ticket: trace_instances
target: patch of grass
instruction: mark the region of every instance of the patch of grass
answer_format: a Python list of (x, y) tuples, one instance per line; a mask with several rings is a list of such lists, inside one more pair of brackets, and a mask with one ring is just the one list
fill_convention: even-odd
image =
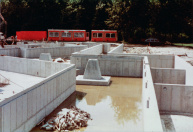
[(173, 43), (174, 45), (179, 46), (188, 46), (193, 47), (193, 43)]

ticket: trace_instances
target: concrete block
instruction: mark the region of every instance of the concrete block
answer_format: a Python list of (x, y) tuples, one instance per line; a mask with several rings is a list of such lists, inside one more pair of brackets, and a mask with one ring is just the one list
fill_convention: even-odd
[(41, 99), (42, 101), (41, 96), (41, 87), (42, 86), (38, 87), (36, 91), (37, 91), (36, 98), (37, 96), (36, 101), (37, 101), (36, 106), (37, 110), (35, 111), (39, 111), (41, 108)]
[(27, 114), (28, 110), (28, 98), (27, 94), (24, 94), (23, 97), (23, 104), (22, 102), (23, 106), (23, 114), (22, 112), (23, 116), (22, 115), (23, 119), (24, 122), (27, 121), (28, 117), (28, 112)]
[(162, 87), (163, 86), (159, 85), (154, 84), (154, 85), (156, 96), (157, 101), (159, 110), (161, 110), (161, 91)]
[(32, 93), (32, 98), (31, 99), (33, 100), (32, 105), (32, 115), (34, 115), (37, 111), (37, 106), (36, 108), (37, 104), (37, 88), (31, 91)]
[(129, 76), (129, 63), (128, 62), (124, 62), (123, 60), (123, 76)]
[(28, 92), (27, 95), (27, 116), (29, 120), (32, 116), (34, 114), (32, 113), (33, 109), (32, 111), (33, 107), (33, 99), (32, 101), (33, 96), (33, 92)]
[(161, 106), (162, 110), (169, 111), (171, 110), (171, 93), (172, 95), (171, 91), (172, 93), (171, 86), (167, 85), (169, 86), (162, 86), (161, 93)]
[(135, 62), (129, 62), (129, 76), (135, 76), (136, 75), (135, 72)]
[(1, 61), (0, 66), (0, 70), (4, 70), (4, 57), (2, 56), (0, 56), (0, 63)]
[(116, 62), (115, 61), (111, 61), (111, 62), (110, 66), (111, 64), (110, 68), (110, 72), (112, 76), (117, 76), (117, 70), (115, 70), (119, 67), (116, 66)]
[(30, 120), (29, 118), (25, 124), (25, 126), (24, 131), (27, 132), (25, 131), (30, 131), (36, 124), (37, 123), (36, 120), (36, 116), (31, 117)]
[(11, 117), (10, 116), (11, 120), (10, 124), (11, 122), (10, 127), (11, 131), (15, 130), (17, 127), (16, 122), (17, 124), (17, 117), (16, 119), (17, 111), (16, 107), (17, 109), (16, 105), (16, 101), (13, 101), (10, 103), (11, 107), (10, 105), (11, 109), (10, 107), (11, 113), (10, 115)]
[(106, 59), (105, 67), (105, 71), (104, 75), (110, 75), (111, 73), (110, 74), (111, 70), (111, 61), (107, 60)]
[(53, 107), (54, 103), (52, 102), (50, 102), (46, 107), (46, 115), (48, 115), (52, 112), (54, 108)]
[(39, 59), (42, 60), (48, 61), (52, 61), (52, 58), (50, 53), (41, 53)]
[(50, 71), (51, 67), (51, 62), (45, 62), (45, 73), (46, 77), (50, 76), (51, 74), (51, 69)]
[(36, 114), (36, 122), (39, 123), (46, 115), (46, 113), (45, 108), (43, 109)]
[[(16, 99), (16, 103), (17, 111), (16, 109), (17, 113), (16, 117), (17, 121), (17, 129), (23, 122), (23, 97), (22, 96)], [(15, 101), (14, 100), (14, 102), (15, 102)]]
[[(46, 74), (46, 67), (45, 69), (46, 65), (44, 61), (40, 61), (40, 76), (43, 77), (47, 77)], [(47, 72), (49, 72), (48, 70)]]
[(11, 123), (11, 111), (10, 107), (11, 109), (11, 104), (9, 103), (5, 105), (2, 107), (2, 113), (3, 119), (2, 117), (3, 123), (2, 129), (3, 127), (3, 132), (9, 132), (12, 130), (10, 129)]
[(182, 95), (181, 97), (182, 89), (179, 87), (173, 87), (172, 94), (172, 99), (171, 110), (177, 112), (181, 112), (182, 108), (181, 109), (182, 100), (181, 99)]

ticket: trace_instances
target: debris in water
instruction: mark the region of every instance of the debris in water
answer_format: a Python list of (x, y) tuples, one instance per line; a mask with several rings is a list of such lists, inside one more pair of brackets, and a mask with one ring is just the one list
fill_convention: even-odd
[(87, 123), (89, 119), (92, 120), (89, 113), (86, 112), (79, 109), (74, 106), (72, 107), (70, 108), (72, 109), (67, 109), (65, 108), (56, 115), (58, 116), (51, 119), (45, 124), (41, 126), (41, 129), (50, 130), (48, 131), (53, 130), (64, 131), (62, 130), (69, 131), (69, 130), (71, 131), (75, 129), (78, 129), (82, 127), (86, 127), (87, 125)]

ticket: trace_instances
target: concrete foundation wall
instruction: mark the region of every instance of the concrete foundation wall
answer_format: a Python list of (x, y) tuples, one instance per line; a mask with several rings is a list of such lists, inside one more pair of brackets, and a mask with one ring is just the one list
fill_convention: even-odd
[[(114, 55), (118, 55), (131, 56), (147, 56), (149, 61), (149, 63), (151, 67), (162, 68), (174, 68), (174, 66), (175, 56), (173, 55), (165, 55), (149, 54), (135, 54), (119, 53), (114, 53)], [(183, 68), (178, 68), (181, 69)], [(113, 54), (112, 52), (111, 54)]]
[(0, 49), (0, 55), (12, 56), (19, 57), (21, 56), (21, 52), (19, 48), (2, 48), (4, 49)]
[(108, 52), (108, 54), (115, 53), (123, 53), (123, 50), (124, 44), (122, 44), (116, 47), (112, 50)]
[(67, 57), (71, 56), (72, 53), (77, 52), (86, 48), (88, 47), (86, 46), (68, 46), (66, 47), (62, 47), (46, 48), (25, 48), (27, 49), (23, 48), (22, 51), (22, 57), (27, 58), (39, 58), (40, 54), (43, 53), (50, 53), (52, 57), (52, 58), (61, 57)]
[(178, 69), (185, 69), (186, 71), (186, 77), (185, 84), (188, 85), (192, 85), (193, 87), (193, 66), (190, 66), (192, 65), (186, 62), (186, 61), (181, 58), (177, 56), (175, 56), (175, 68)]
[(76, 66), (72, 65), (71, 66), (65, 69), (64, 69), (57, 73), (47, 78), (43, 81), (17, 94), (0, 102), (0, 131), (3, 132), (17, 131), (20, 132), (25, 131), (29, 131), (39, 122), (47, 115), (49, 114), (58, 106), (70, 95), (75, 91), (76, 83), (75, 79), (76, 75), (75, 67)]
[(89, 46), (88, 47), (88, 48), (98, 45), (103, 43), (90, 42), (83, 42), (80, 44), (85, 45)]
[(17, 45), (4, 45), (4, 47), (5, 49), (10, 48), (19, 48), (19, 46)]
[(163, 131), (163, 130), (160, 117), (158, 106), (156, 98), (156, 96), (152, 79), (150, 68), (149, 64), (148, 59), (147, 57), (144, 57), (143, 66), (143, 78), (142, 95), (142, 100), (143, 106), (142, 110), (143, 110), (144, 127), (144, 131), (149, 131), (147, 132), (154, 131)]
[(193, 114), (193, 86), (180, 85), (168, 84), (163, 84), (155, 83), (154, 85), (156, 93), (157, 101), (159, 106), (159, 110), (161, 111), (170, 112), (184, 113), (188, 113)]
[(33, 60), (24, 58), (20, 58), (7, 56), (0, 56), (0, 70), (3, 70), (13, 72), (24, 74), (35, 76), (42, 77), (47, 77), (55, 73), (60, 71), (61, 70), (70, 66), (69, 64), (55, 63), (47, 61), (37, 60)]
[(71, 57), (71, 64), (75, 64), (77, 69), (81, 70), (78, 72), (81, 74), (83, 74), (87, 63), (88, 59), (98, 59), (101, 72), (102, 75), (113, 76), (121, 76), (138, 77), (142, 77), (142, 58), (144, 57), (130, 56), (122, 56), (104, 55), (89, 55), (73, 54)]
[(72, 53), (78, 55), (78, 54), (82, 55), (80, 54), (93, 55), (98, 55), (102, 53), (103, 51), (103, 46), (102, 44), (95, 46), (94, 46), (80, 51), (75, 53)]
[(155, 83), (160, 83), (175, 84), (185, 84), (186, 74), (186, 70), (178, 69), (162, 68), (151, 68), (151, 72), (154, 84)]

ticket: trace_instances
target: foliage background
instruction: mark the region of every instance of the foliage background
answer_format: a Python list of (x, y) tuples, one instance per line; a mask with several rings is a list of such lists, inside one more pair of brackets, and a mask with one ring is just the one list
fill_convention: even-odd
[[(26, 30), (37, 31), (45, 31), (48, 29), (84, 29), (90, 32), (91, 30), (112, 29), (118, 31), (118, 37), (120, 41), (122, 41), (134, 43), (138, 43), (149, 37), (154, 37), (158, 38), (162, 41), (179, 42), (192, 42), (192, 32), (193, 28), (192, 23), (192, 0), (1, 0), (1, 12), (8, 24), (8, 36), (15, 35), (16, 31)], [(3, 26), (0, 28), (3, 30)]]

